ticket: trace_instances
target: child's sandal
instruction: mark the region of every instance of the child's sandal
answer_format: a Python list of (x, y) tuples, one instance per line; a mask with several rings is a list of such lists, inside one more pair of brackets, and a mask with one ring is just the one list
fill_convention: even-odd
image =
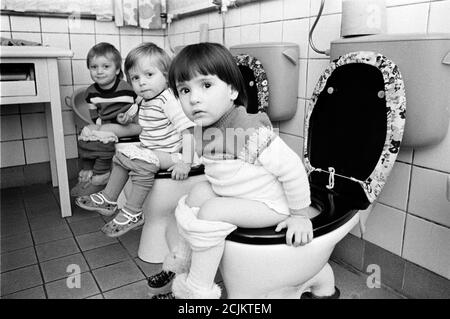
[(90, 195), (77, 197), (75, 200), (76, 205), (83, 209), (90, 211), (94, 211), (99, 213), (105, 216), (111, 216), (115, 213), (117, 206), (117, 202), (113, 202), (106, 199), (102, 193), (94, 193)]
[(123, 222), (120, 222), (115, 218), (103, 226), (101, 230), (109, 237), (118, 237), (137, 227), (144, 225), (144, 216), (142, 212), (136, 214), (132, 214), (123, 209), (119, 213), (123, 213), (123, 215), (127, 220)]

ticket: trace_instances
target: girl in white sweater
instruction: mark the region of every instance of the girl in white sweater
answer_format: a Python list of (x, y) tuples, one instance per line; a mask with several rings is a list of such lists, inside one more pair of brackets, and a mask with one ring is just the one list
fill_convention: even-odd
[(150, 287), (157, 288), (168, 283), (176, 273), (172, 286), (172, 294), (154, 296), (160, 298), (201, 299), (220, 298), (221, 292), (214, 280), (224, 249), (225, 237), (238, 227), (253, 228), (276, 226), (276, 232), (287, 227), (286, 244), (296, 246), (306, 244), (312, 240), (312, 225), (309, 219), (318, 212), (311, 207), (309, 182), (302, 160), (274, 132), (270, 121), (265, 113), (249, 114), (245, 110), (246, 98), (242, 76), (230, 52), (221, 45), (212, 43), (200, 43), (185, 47), (174, 59), (169, 72), (169, 85), (180, 100), (185, 114), (197, 125), (194, 131), (196, 153), (201, 156), (208, 182), (197, 184), (188, 195), (181, 198), (175, 212), (178, 228), (182, 238), (175, 251), (168, 256), (163, 265), (163, 272), (149, 278)]

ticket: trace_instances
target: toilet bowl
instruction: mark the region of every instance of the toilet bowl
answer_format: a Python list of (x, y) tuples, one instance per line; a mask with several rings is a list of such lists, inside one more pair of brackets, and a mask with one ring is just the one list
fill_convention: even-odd
[(273, 227), (258, 229), (239, 228), (227, 237), (220, 269), (229, 298), (298, 298), (307, 291), (316, 297), (336, 297), (334, 275), (328, 260), (335, 246), (359, 221), (359, 210), (365, 209), (376, 199), (384, 185), (397, 156), (404, 129), (406, 104), (404, 85), (401, 75), (396, 65), (383, 55), (372, 52), (353, 52), (344, 55), (330, 64), (320, 77), (308, 106), (304, 132), (304, 162), (310, 179), (312, 204), (322, 213), (312, 219), (314, 238), (309, 244), (297, 248), (285, 245), (285, 232), (276, 233)]

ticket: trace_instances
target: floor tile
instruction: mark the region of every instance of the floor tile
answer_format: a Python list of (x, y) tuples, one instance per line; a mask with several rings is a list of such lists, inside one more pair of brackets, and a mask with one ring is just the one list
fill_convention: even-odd
[(2, 296), (2, 299), (46, 299), (45, 291), (44, 290), (43, 286), (38, 286), (33, 288), (32, 288), (4, 296)]
[(72, 216), (68, 217), (65, 218), (69, 224), (83, 220), (92, 218), (97, 217), (100, 215), (98, 213), (84, 210), (74, 205), (72, 205)]
[(18, 291), (37, 286), (43, 283), (39, 270), (38, 265), (34, 265), (18, 269), (1, 274), (1, 296), (11, 294)]
[(413, 298), (426, 299), (450, 299), (450, 280), (444, 278), (410, 262), (406, 262), (405, 269), (405, 277), (403, 289), (407, 295)]
[(70, 288), (69, 284), (76, 285), (76, 282), (71, 280), (71, 278), (67, 278), (63, 279), (53, 282), (45, 284), (49, 300), (50, 299), (80, 299), (95, 295), (100, 292), (91, 273), (87, 272), (80, 275), (79, 287), (73, 286), (73, 288)]
[(149, 263), (144, 261), (137, 257), (134, 259), (139, 268), (142, 270), (146, 277), (150, 277), (152, 275), (159, 273), (162, 269), (162, 263)]
[(26, 248), (6, 253), (1, 255), (1, 273), (15, 269), (20, 268), (31, 265), (37, 263), (37, 260), (35, 252), (34, 247)]
[(122, 235), (119, 239), (124, 247), (126, 248), (129, 253), (132, 257), (137, 257), (138, 255), (138, 251), (142, 229), (143, 228), (136, 230), (134, 230), (130, 231), (124, 235)]
[(33, 237), (35, 242), (35, 244), (40, 244), (67, 238), (72, 237), (73, 235), (68, 225), (64, 223), (59, 226), (54, 227), (50, 228), (40, 229), (36, 230), (32, 230)]
[(108, 237), (103, 233), (100, 231), (97, 232), (80, 235), (75, 237), (82, 251), (85, 251), (112, 244), (113, 243), (117, 243), (117, 239)]
[(69, 275), (73, 274), (73, 265), (78, 265), (80, 273), (84, 272), (89, 271), (89, 267), (81, 253), (73, 255), (67, 256), (61, 258), (50, 260), (46, 262), (42, 262), (41, 265), (42, 274), (45, 282), (48, 282), (68, 277)]
[(146, 278), (144, 276), (137, 266), (131, 261), (126, 261), (92, 271), (100, 287), (103, 292), (119, 287), (141, 280)]
[(17, 235), (30, 232), (30, 228), (28, 224), (24, 222), (20, 223), (16, 223), (12, 222), (14, 223), (1, 223), (1, 237), (2, 239), (6, 237)]
[(40, 262), (77, 253), (79, 250), (74, 238), (69, 238), (47, 243), (42, 244), (36, 246), (36, 250), (38, 258)]
[(72, 222), (69, 224), (72, 231), (75, 236), (94, 232), (98, 232), (103, 226), (105, 224), (103, 220), (100, 216), (96, 216), (88, 219), (79, 220), (81, 221)]
[(41, 204), (40, 206), (32, 206), (27, 208), (27, 216), (28, 216), (30, 220), (49, 216), (57, 217), (61, 218), (60, 207), (55, 203), (50, 203), (45, 205)]
[(130, 257), (125, 249), (118, 243), (94, 249), (84, 252), (84, 255), (91, 269), (95, 269), (101, 267), (113, 264), (125, 260), (130, 259)]
[(9, 252), (12, 251), (28, 247), (33, 246), (33, 242), (32, 240), (31, 233), (25, 233), (23, 234), (15, 235), (7, 237), (1, 239), (1, 253)]
[(149, 288), (146, 279), (138, 282), (105, 292), (104, 295), (105, 299), (150, 299), (151, 297), (149, 294)]
[(65, 225), (67, 224), (64, 218), (59, 217), (61, 216), (55, 215), (46, 215), (38, 218), (30, 219), (29, 221), (31, 230), (37, 230), (53, 228)]

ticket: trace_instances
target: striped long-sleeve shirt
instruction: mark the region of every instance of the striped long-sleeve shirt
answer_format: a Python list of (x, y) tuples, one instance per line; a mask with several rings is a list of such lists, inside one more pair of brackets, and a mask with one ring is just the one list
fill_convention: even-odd
[(117, 123), (116, 117), (120, 113), (126, 112), (134, 102), (136, 95), (131, 86), (123, 80), (117, 78), (113, 87), (106, 90), (101, 89), (96, 83), (87, 88), (85, 95), (86, 102), (91, 104), (90, 113), (91, 119), (95, 122), (97, 118), (101, 119), (103, 124), (106, 123)]
[(171, 153), (180, 151), (182, 144), (182, 137), (181, 132), (184, 130), (194, 126), (194, 123), (186, 117), (179, 102), (175, 97), (170, 89), (166, 89), (161, 94), (150, 100), (145, 100), (140, 97), (135, 101), (140, 105), (139, 110), (139, 123), (142, 127), (142, 131), (140, 135), (140, 140), (143, 146), (149, 149), (155, 149)]

